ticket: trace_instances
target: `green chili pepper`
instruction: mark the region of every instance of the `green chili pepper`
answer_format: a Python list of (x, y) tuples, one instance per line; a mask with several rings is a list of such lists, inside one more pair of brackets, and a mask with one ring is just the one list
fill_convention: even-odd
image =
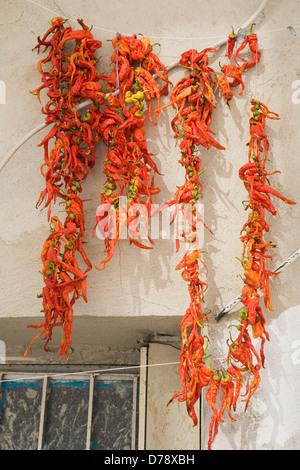
[(242, 308), (239, 313), (239, 317), (241, 321), (247, 319), (248, 315), (247, 313), (247, 309), (246, 308)]
[(220, 380), (220, 374), (219, 376), (218, 371), (212, 378), (212, 379), (217, 381)]
[(140, 84), (138, 79), (137, 78), (135, 88), (136, 90), (140, 90), (142, 88), (141, 84)]

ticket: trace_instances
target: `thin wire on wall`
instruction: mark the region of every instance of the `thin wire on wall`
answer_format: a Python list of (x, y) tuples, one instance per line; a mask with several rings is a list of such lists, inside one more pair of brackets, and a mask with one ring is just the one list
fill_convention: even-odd
[[(178, 40), (188, 40), (221, 39), (227, 41), (227, 36), (226, 38), (222, 35), (195, 37), (166, 36), (152, 36), (146, 35), (150, 39), (155, 39)], [(265, 7), (269, 0), (264, 0), (254, 13), (239, 29), (245, 29), (250, 26), (255, 19), (262, 11)], [(280, 28), (263, 31), (259, 32), (260, 35), (275, 32), (285, 31), (287, 29), (296, 30), (294, 29), (300, 28), (300, 24), (295, 26), (291, 26)], [(62, 16), (61, 14), (49, 8), (44, 6), (33, 0), (28, 0), (26, 1), (57, 16)], [(88, 26), (101, 31), (115, 34), (115, 30), (108, 29), (90, 24)], [(63, 15), (68, 21), (77, 23), (77, 19), (70, 18), (69, 19), (67, 15)], [(130, 35), (133, 33), (122, 33), (125, 35)]]
[[(100, 374), (108, 372), (112, 372), (146, 368), (164, 366), (179, 365), (178, 360), (177, 362), (157, 363), (153, 364), (137, 365), (129, 366), (115, 367), (104, 369), (98, 369), (86, 371), (66, 372), (56, 373), (50, 374), (52, 373), (44, 373), (41, 375), (35, 374), (23, 376), (19, 376), (20, 373), (15, 373), (19, 377), (15, 377), (11, 379), (0, 379), (0, 383), (11, 382), (31, 380), (36, 380), (43, 379), (46, 375), (50, 379), (60, 377), (67, 377), (77, 375), (83, 375)], [(2, 375), (13, 375), (13, 372), (7, 372), (3, 371)]]

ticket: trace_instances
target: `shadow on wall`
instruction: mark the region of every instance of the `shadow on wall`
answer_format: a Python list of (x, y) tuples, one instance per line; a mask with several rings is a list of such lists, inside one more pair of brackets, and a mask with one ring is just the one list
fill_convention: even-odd
[[(261, 370), (261, 381), (257, 390), (251, 399), (247, 411), (244, 413), (244, 403), (239, 401), (236, 412), (232, 416), (238, 420), (232, 424), (227, 415), (224, 423), (219, 424), (219, 432), (213, 445), (213, 449), (254, 450), (300, 450), (299, 422), (300, 408), (298, 397), (298, 392), (300, 385), (300, 303), (282, 312), (280, 316), (272, 320), (267, 327), (270, 337), (270, 341), (265, 343), (265, 368)], [(207, 431), (211, 417), (211, 409), (204, 401), (204, 448), (208, 437)]]
[[(170, 238), (163, 239), (161, 214), (154, 216), (152, 223), (157, 225), (159, 229), (159, 239), (154, 239), (153, 250), (135, 250), (134, 266), (130, 278), (130, 291), (133, 298), (134, 312), (141, 313), (142, 308), (141, 301), (142, 293), (140, 288), (142, 283), (142, 288), (148, 295), (153, 287), (157, 293), (159, 293), (171, 286), (174, 281), (170, 272), (175, 269), (177, 259), (172, 262), (175, 252), (175, 241), (173, 238), (174, 224), (170, 229)], [(173, 136), (168, 112), (162, 111), (157, 119), (158, 125), (154, 126), (147, 120), (145, 133), (148, 143), (148, 150), (157, 166), (158, 170), (160, 174), (155, 175), (155, 180), (154, 184), (158, 186), (161, 191), (158, 195), (153, 197), (153, 203), (160, 205), (172, 200), (177, 185), (182, 184), (179, 175), (177, 181), (173, 181), (173, 188), (169, 189), (166, 183), (169, 169), (179, 168), (178, 159), (174, 162), (170, 161), (170, 157), (174, 151), (175, 140)], [(165, 297), (160, 297), (152, 299), (155, 311), (159, 314), (159, 307), (162, 301), (167, 304)], [(170, 96), (165, 96), (164, 102), (168, 102)], [(172, 311), (172, 313), (180, 313), (180, 305), (177, 312)], [(144, 239), (145, 244), (150, 244)], [(145, 256), (147, 256), (147, 260), (145, 263)]]
[[(184, 183), (185, 173), (183, 169), (180, 176), (180, 166), (178, 162), (180, 158), (180, 150), (179, 145), (175, 148), (176, 143), (170, 122), (177, 112), (171, 108), (166, 112), (162, 112), (159, 118), (159, 132), (149, 124), (146, 130), (149, 141), (149, 151), (154, 153), (154, 158), (159, 169), (166, 177), (157, 175), (156, 180), (162, 191), (155, 200), (161, 204), (172, 200), (177, 187)], [(175, 239), (157, 242), (149, 255), (149, 262), (145, 263), (143, 256), (136, 256), (134, 272), (131, 276), (131, 293), (136, 299), (135, 310), (140, 312), (139, 294), (138, 290), (142, 278), (147, 290), (151, 288), (150, 283), (154, 283), (158, 291), (167, 288), (168, 284), (174, 282), (168, 273), (167, 278), (165, 274), (175, 269), (182, 256), (180, 253), (176, 254), (175, 247)], [(212, 148), (208, 151), (201, 146), (198, 153), (202, 160), (202, 168), (208, 167), (202, 178), (204, 186), (204, 197), (201, 201), (205, 207), (213, 207), (218, 202), (220, 197), (228, 201), (228, 195), (218, 188), (218, 192), (210, 189), (217, 186), (216, 177), (229, 178), (232, 172), (232, 165), (223, 166), (218, 151)], [(218, 251), (210, 242), (210, 233), (206, 232), (205, 236), (209, 241), (205, 241), (203, 258), (208, 267), (209, 277), (209, 283), (208, 304), (215, 304), (219, 294), (214, 280), (216, 267), (213, 263), (211, 256)], [(217, 225), (217, 219), (225, 216), (212, 210), (205, 213), (205, 222), (211, 229)], [(224, 130), (224, 117), (220, 111), (216, 128)], [(183, 285), (182, 308), (178, 305), (178, 313), (183, 313), (186, 307), (185, 298), (185, 290)], [(176, 180), (166, 185), (166, 181), (170, 172), (176, 174)], [(154, 277), (150, 279), (148, 272), (155, 265)], [(217, 96), (218, 100), (223, 100), (222, 96)], [(222, 140), (227, 140), (226, 133)], [(178, 281), (181, 275), (178, 271)], [(209, 257), (204, 253), (208, 251)], [(183, 243), (180, 248), (184, 249)]]
[(300, 385), (300, 314), (300, 303), (283, 312), (271, 321), (269, 327), (270, 341), (266, 346), (266, 361), (265, 386), (263, 390), (263, 398), (268, 405), (268, 411), (273, 417), (273, 425), (272, 441), (277, 448), (282, 448), (291, 450), (296, 449), (300, 449), (300, 437), (298, 427), (300, 411), (300, 406), (298, 398), (298, 392)]

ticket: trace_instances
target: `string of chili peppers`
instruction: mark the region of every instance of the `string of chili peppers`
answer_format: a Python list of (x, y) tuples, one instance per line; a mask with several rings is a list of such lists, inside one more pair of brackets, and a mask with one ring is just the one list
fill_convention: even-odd
[[(250, 33), (246, 35), (239, 47), (237, 43), (239, 37), (232, 28), (232, 32), (228, 36), (226, 55), (229, 60), (234, 59), (234, 64), (230, 63), (223, 65), (220, 64), (222, 74), (218, 78), (218, 83), (225, 99), (229, 102), (232, 97), (232, 88), (241, 86), (240, 96), (243, 96), (245, 85), (243, 79), (243, 72), (255, 66), (261, 60), (261, 52), (258, 48), (258, 39), (256, 33), (253, 32), (253, 24), (250, 29)], [(248, 46), (252, 58), (248, 60), (240, 56), (240, 53)], [(228, 79), (232, 79), (229, 83), (228, 87)], [(242, 65), (238, 62), (242, 60)]]
[[(295, 204), (294, 202), (286, 198), (269, 186), (269, 176), (275, 173), (267, 173), (266, 166), (269, 148), (269, 143), (265, 130), (266, 119), (279, 119), (277, 114), (269, 111), (263, 103), (251, 99), (250, 137), (248, 155), (248, 163), (240, 167), (239, 174), (249, 195), (249, 200), (245, 210), (250, 209), (247, 222), (243, 226), (240, 238), (243, 244), (241, 263), (244, 271), (244, 286), (242, 290), (242, 302), (244, 306), (240, 311), (238, 316), (239, 324), (235, 326), (239, 334), (233, 340), (230, 332), (230, 338), (227, 342), (229, 349), (226, 361), (227, 367), (226, 373), (218, 374), (217, 381), (212, 383), (207, 393), (207, 399), (213, 411), (213, 415), (209, 430), (209, 449), (214, 440), (225, 409), (227, 408), (230, 419), (235, 421), (231, 414), (231, 410), (235, 410), (244, 381), (244, 376), (248, 375), (245, 386), (244, 398), (246, 411), (250, 400), (257, 389), (261, 380), (260, 370), (264, 365), (265, 360), (264, 351), (264, 342), (269, 339), (269, 335), (265, 328), (265, 318), (260, 302), (260, 290), (263, 294), (265, 307), (273, 312), (270, 298), (269, 277), (279, 275), (272, 271), (268, 261), (273, 259), (267, 252), (274, 244), (265, 241), (265, 233), (269, 232), (269, 225), (265, 218), (265, 210), (276, 216), (276, 210), (270, 199), (270, 195), (280, 198), (287, 204)], [(219, 412), (217, 412), (216, 402), (217, 394), (221, 387), (223, 394)], [(261, 343), (260, 350), (256, 352), (254, 339), (260, 339)]]
[[(94, 164), (96, 156), (95, 145), (101, 138), (99, 131), (100, 112), (99, 107), (105, 101), (95, 66), (98, 60), (95, 53), (102, 45), (100, 41), (94, 39), (89, 29), (81, 19), (77, 21), (83, 29), (74, 31), (69, 27), (64, 27), (64, 19), (57, 17), (50, 20), (51, 27), (42, 38), (38, 37), (38, 43), (35, 48), (39, 53), (42, 46), (48, 52), (48, 56), (38, 62), (38, 69), (42, 75), (42, 85), (32, 92), (41, 102), (40, 93), (43, 88), (47, 90), (48, 101), (41, 111), (46, 117), (46, 123), (53, 127), (39, 145), (44, 148), (44, 163), (41, 167), (41, 173), (45, 180), (45, 188), (41, 193), (36, 206), (44, 205), (43, 209), (48, 207), (48, 221), (50, 221), (50, 233), (44, 244), (41, 256), (43, 267), (41, 272), (45, 283), (42, 294), (38, 296), (43, 298), (44, 323), (37, 325), (29, 325), (34, 328), (42, 328), (41, 332), (31, 342), (24, 355), (26, 356), (29, 348), (36, 339), (43, 335), (46, 339), (44, 350), (52, 336), (53, 327), (60, 326), (62, 331), (59, 355), (65, 355), (68, 360), (68, 347), (71, 342), (73, 311), (73, 305), (80, 295), (86, 302), (86, 274), (92, 266), (83, 248), (85, 233), (85, 224), (83, 202), (79, 196), (83, 183)], [(66, 213), (64, 224), (56, 216), (51, 217), (51, 207), (53, 202), (57, 202), (59, 197), (63, 206), (61, 211)], [(76, 110), (79, 102), (88, 98), (92, 100), (87, 112), (83, 116)], [(81, 268), (78, 254), (80, 254), (85, 267)], [(53, 148), (49, 149), (50, 140), (55, 139)]]
[[(148, 232), (148, 222), (151, 212), (152, 196), (160, 192), (154, 181), (155, 175), (160, 174), (156, 165), (149, 152), (145, 135), (145, 118), (146, 104), (148, 117), (154, 126), (158, 123), (154, 121), (152, 109), (154, 99), (160, 107), (161, 95), (168, 93), (168, 73), (166, 68), (154, 53), (149, 39), (145, 37), (138, 39), (136, 35), (130, 36), (117, 35), (112, 41), (114, 49), (111, 60), (115, 65), (109, 77), (101, 75), (102, 79), (107, 83), (108, 97), (108, 105), (104, 108), (100, 121), (100, 133), (106, 146), (106, 157), (104, 165), (104, 171), (106, 178), (101, 195), (101, 205), (107, 207), (107, 211), (103, 211), (97, 215), (97, 226), (104, 238), (106, 257), (96, 269), (102, 270), (113, 255), (116, 243), (121, 239), (123, 227), (127, 227), (130, 243), (144, 249), (152, 249), (153, 242)], [(150, 246), (141, 242), (141, 231), (137, 226), (141, 221)], [(163, 82), (161, 89), (156, 82), (154, 74)], [(158, 110), (154, 117), (160, 116)]]
[[(266, 119), (279, 119), (277, 114), (269, 111), (263, 103), (253, 99), (251, 101), (250, 136), (248, 155), (248, 162), (240, 168), (239, 174), (249, 195), (249, 201), (245, 209), (249, 211), (248, 219), (242, 229), (240, 238), (243, 244), (241, 263), (244, 271), (244, 286), (242, 290), (242, 302), (244, 306), (240, 311), (238, 316), (239, 324), (234, 326), (238, 329), (238, 336), (233, 340), (231, 335), (228, 343), (227, 370), (225, 375), (220, 380), (220, 385), (226, 388), (225, 402), (232, 420), (230, 412), (231, 408), (235, 410), (243, 382), (244, 375), (248, 375), (244, 397), (246, 411), (250, 400), (257, 389), (260, 382), (260, 370), (264, 365), (265, 360), (264, 351), (264, 342), (269, 339), (269, 335), (265, 328), (265, 318), (260, 302), (260, 290), (263, 294), (264, 302), (266, 308), (273, 311), (270, 298), (269, 277), (279, 275), (273, 272), (268, 263), (273, 259), (267, 252), (275, 244), (265, 241), (265, 233), (269, 233), (269, 226), (265, 217), (266, 211), (276, 216), (276, 210), (270, 198), (271, 195), (281, 199), (288, 204), (295, 204), (294, 202), (284, 197), (270, 186), (269, 176), (279, 171), (268, 173), (266, 169), (269, 147), (269, 143), (265, 130)], [(214, 412), (210, 430), (210, 446), (215, 437), (218, 422), (222, 419), (222, 409), (216, 417), (215, 395), (210, 403)], [(259, 338), (261, 342), (260, 351), (256, 351), (253, 341)], [(215, 425), (215, 430), (212, 436), (212, 430)]]
[[(181, 323), (182, 344), (180, 357), (179, 376), (183, 388), (170, 399), (169, 404), (176, 398), (186, 403), (188, 413), (196, 426), (198, 421), (195, 411), (195, 405), (205, 387), (209, 386), (205, 397), (213, 410), (213, 417), (210, 425), (208, 446), (210, 450), (213, 439), (217, 432), (218, 426), (227, 407), (230, 418), (234, 421), (229, 404), (232, 396), (235, 401), (238, 397), (237, 389), (234, 395), (232, 377), (238, 378), (238, 373), (231, 365), (230, 374), (220, 375), (220, 371), (212, 369), (212, 358), (206, 366), (208, 342), (205, 346), (205, 339), (202, 335), (201, 330), (209, 319), (203, 312), (202, 305), (208, 284), (200, 279), (200, 266), (203, 265), (207, 277), (207, 268), (202, 259), (198, 236), (199, 222), (205, 225), (197, 208), (197, 203), (202, 195), (203, 186), (199, 179), (202, 161), (196, 153), (198, 147), (224, 149), (213, 137), (210, 127), (213, 113), (216, 109), (214, 93), (218, 85), (227, 104), (233, 97), (232, 88), (241, 85), (241, 96), (244, 90), (243, 72), (259, 61), (262, 54), (258, 51), (257, 44), (251, 29), (251, 34), (246, 37), (234, 55), (235, 65), (228, 64), (221, 68), (222, 74), (217, 74), (209, 65), (208, 53), (215, 53), (217, 49), (207, 48), (200, 52), (192, 49), (182, 54), (179, 64), (190, 70), (190, 74), (177, 83), (170, 97), (170, 102), (160, 108), (163, 109), (169, 106), (176, 108), (177, 112), (171, 123), (176, 139), (180, 139), (181, 158), (179, 162), (186, 170), (185, 183), (176, 190), (173, 200), (163, 205), (161, 211), (167, 206), (175, 205), (174, 219), (177, 223), (176, 252), (179, 248), (178, 220), (181, 212), (184, 221), (183, 238), (191, 244), (180, 262), (176, 267), (176, 271), (183, 269), (182, 277), (188, 284), (190, 303)], [(252, 62), (243, 59), (244, 63), (241, 67), (237, 61), (239, 54), (247, 45), (251, 46)], [(237, 36), (233, 32), (229, 35), (226, 54), (231, 60)], [(222, 392), (221, 409), (217, 411), (215, 401), (219, 388)], [(227, 78), (234, 78), (230, 83)]]
[[(226, 149), (214, 139), (210, 126), (216, 105), (214, 98), (214, 91), (217, 86), (217, 74), (209, 65), (209, 53), (215, 53), (216, 49), (208, 48), (198, 53), (194, 48), (182, 54), (179, 63), (190, 71), (189, 75), (178, 82), (175, 86), (169, 101), (163, 108), (173, 105), (177, 112), (171, 123), (175, 138), (180, 140), (181, 158), (178, 162), (186, 169), (185, 183), (176, 190), (173, 200), (165, 204), (162, 208), (174, 205), (174, 219), (176, 223), (176, 252), (180, 246), (179, 239), (180, 235), (190, 244), (180, 263), (176, 266), (176, 270), (183, 270), (181, 276), (188, 284), (190, 303), (181, 323), (182, 344), (180, 357), (179, 374), (181, 383), (183, 388), (173, 396), (169, 403), (176, 398), (186, 402), (187, 410), (193, 421), (194, 427), (198, 421), (195, 411), (195, 405), (201, 394), (202, 389), (208, 385), (215, 374), (211, 367), (206, 365), (206, 352), (208, 344), (205, 345), (205, 339), (201, 333), (201, 329), (208, 320), (202, 309), (204, 294), (208, 286), (200, 277), (200, 267), (203, 266), (207, 277), (207, 268), (202, 259), (202, 253), (199, 237), (199, 223), (203, 223), (202, 216), (196, 205), (202, 196), (203, 186), (199, 179), (203, 171), (201, 170), (202, 160), (197, 154), (198, 147), (202, 146), (207, 149), (211, 147), (221, 150)], [(184, 221), (183, 233), (179, 235), (178, 224), (180, 215)]]

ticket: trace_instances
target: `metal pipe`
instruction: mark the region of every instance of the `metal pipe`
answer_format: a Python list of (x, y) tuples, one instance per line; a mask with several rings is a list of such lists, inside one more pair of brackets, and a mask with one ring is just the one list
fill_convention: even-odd
[(41, 402), (40, 421), (39, 428), (38, 443), (37, 450), (42, 450), (43, 442), (44, 429), (45, 417), (46, 402), (46, 398), (48, 383), (48, 377), (49, 376), (45, 375), (43, 381), (42, 395)]
[[(243, 295), (239, 295), (226, 306), (217, 314), (215, 319), (217, 322), (233, 309), (234, 306), (238, 304), (241, 300)], [(297, 259), (300, 255), (300, 248), (299, 248), (283, 262), (272, 272), (276, 273), (280, 272)]]
[(89, 396), (88, 410), (87, 429), (86, 450), (91, 450), (91, 441), (92, 423), (93, 403), (94, 382), (94, 373), (90, 375)]

